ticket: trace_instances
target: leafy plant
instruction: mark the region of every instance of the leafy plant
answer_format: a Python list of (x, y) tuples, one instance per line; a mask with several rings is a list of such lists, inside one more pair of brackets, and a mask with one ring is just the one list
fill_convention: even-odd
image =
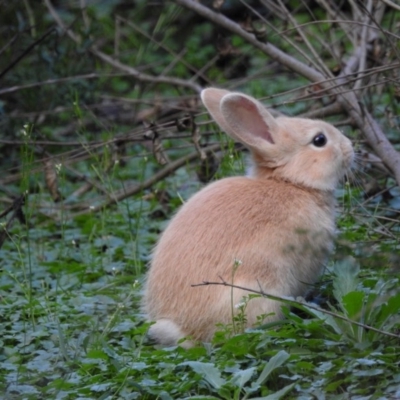
[[(222, 2), (212, 21), (173, 2), (124, 1), (34, 2), (29, 0), (2, 4), (0, 60), (1, 171), (0, 284), (0, 394), (7, 399), (328, 399), (394, 399), (400, 397), (399, 330), (400, 301), (398, 273), (400, 191), (396, 185), (395, 168), (386, 170), (387, 154), (370, 152), (386, 138), (366, 144), (365, 129), (376, 123), (394, 146), (398, 146), (398, 55), (395, 32), (399, 12), (390, 4), (378, 15), (379, 2), (271, 2), (269, 9), (254, 2)], [(185, 350), (179, 347), (159, 349), (145, 336), (148, 328), (140, 309), (141, 286), (154, 243), (176, 208), (208, 181), (247, 172), (247, 155), (212, 124), (199, 105), (199, 89), (214, 85), (250, 93), (282, 113), (327, 119), (344, 129), (357, 147), (359, 170), (338, 194), (338, 239), (331, 266), (316, 289), (325, 304), (283, 299), (285, 320), (245, 330), (246, 298), (230, 325), (221, 327), (211, 343)], [(326, 75), (312, 82), (265, 54), (265, 46), (270, 50), (274, 46), (299, 62)], [(338, 97), (348, 94), (356, 100), (339, 107)], [(354, 114), (349, 104), (362, 110), (361, 120)], [(232, 21), (223, 29), (219, 23), (225, 17)], [(359, 64), (347, 63), (362, 54)], [(205, 2), (190, 2), (204, 8)]]

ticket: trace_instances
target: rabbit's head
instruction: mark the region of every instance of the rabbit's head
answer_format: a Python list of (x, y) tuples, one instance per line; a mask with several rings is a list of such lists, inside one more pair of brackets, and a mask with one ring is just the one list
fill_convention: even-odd
[(202, 90), (201, 97), (204, 104), (214, 119), (223, 130), (234, 139), (242, 143), (251, 151), (254, 161), (254, 176), (269, 176), (291, 182), (298, 185), (320, 190), (333, 190), (352, 163), (354, 154), (350, 140), (332, 125), (318, 120), (282, 117), (274, 118), (259, 101), (246, 95), (215, 88)]

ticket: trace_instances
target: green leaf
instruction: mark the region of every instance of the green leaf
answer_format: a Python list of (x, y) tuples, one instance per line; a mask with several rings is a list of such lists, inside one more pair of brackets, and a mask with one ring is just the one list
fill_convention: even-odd
[(205, 395), (194, 395), (196, 396), (191, 396), (183, 398), (183, 400), (221, 400), (217, 397)]
[(217, 390), (221, 388), (226, 382), (221, 376), (220, 371), (211, 363), (204, 363), (197, 361), (187, 361), (189, 362), (184, 362), (178, 365), (184, 366), (188, 366), (192, 368), (195, 372), (203, 376), (205, 380)]
[(242, 389), (246, 383), (250, 380), (254, 373), (256, 369), (255, 367), (252, 367), (245, 370), (242, 370), (235, 372), (230, 382), (239, 388)]
[(358, 283), (359, 265), (351, 257), (341, 262), (335, 263), (333, 273), (334, 273), (333, 288), (333, 293), (337, 301), (340, 303), (343, 296), (350, 292), (356, 290)]
[(379, 326), (383, 326), (386, 321), (391, 318), (396, 318), (394, 317), (400, 315), (400, 292), (394, 295), (390, 294), (386, 295), (388, 298), (384, 303), (380, 305), (378, 314), (375, 322), (379, 323)]
[(286, 395), (289, 391), (291, 391), (294, 386), (295, 386), (296, 382), (286, 386), (280, 390), (274, 393), (267, 396), (254, 398), (251, 398), (251, 400), (278, 400), (282, 398), (282, 396)]
[(343, 310), (348, 318), (353, 319), (359, 321), (363, 313), (363, 308), (365, 297), (365, 293), (360, 291), (354, 291), (349, 293), (348, 293), (342, 297), (342, 302)]
[(283, 350), (281, 350), (275, 355), (271, 358), (265, 366), (259, 377), (254, 383), (251, 387), (258, 387), (267, 379), (271, 372), (282, 365), (290, 356), (288, 353)]

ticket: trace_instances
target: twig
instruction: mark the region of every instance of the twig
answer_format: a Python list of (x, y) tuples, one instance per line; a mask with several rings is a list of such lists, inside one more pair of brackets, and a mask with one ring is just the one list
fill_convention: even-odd
[(246, 31), (238, 24), (221, 14), (219, 14), (204, 6), (199, 2), (192, 0), (175, 0), (175, 2), (195, 12), (218, 25), (236, 34), (244, 39), (249, 43), (282, 64), (295, 71), (313, 82), (325, 83), (325, 77), (314, 69), (292, 57), (287, 54), (270, 43), (259, 42), (253, 34)]
[[(370, 24), (366, 24), (362, 22), (358, 21), (350, 21), (334, 19), (320, 19), (316, 21), (311, 21), (298, 25), (298, 27), (305, 27), (311, 25), (319, 25), (325, 23), (337, 24), (341, 23), (347, 25), (363, 26), (367, 26), (369, 30), (378, 31), (396, 40), (400, 40), (400, 36), (393, 32), (386, 30), (379, 26), (375, 26)], [(281, 31), (275, 35), (271, 35), (271, 37), (278, 36), (285, 33), (292, 31), (297, 29), (292, 27)]]
[(156, 39), (131, 21), (128, 20), (120, 16), (117, 16), (116, 19), (119, 22), (123, 22), (129, 26), (149, 40), (154, 43), (176, 59), (179, 59), (179, 62), (183, 64), (187, 68), (195, 74), (195, 76), (200, 77), (205, 81), (210, 84), (211, 83), (208, 77), (202, 73), (202, 71), (197, 69), (183, 59), (180, 54), (178, 54), (169, 48), (164, 44)]
[[(92, 54), (108, 64), (121, 71), (126, 72), (140, 81), (154, 83), (164, 83), (172, 85), (186, 87), (198, 93), (202, 90), (201, 86), (193, 82), (178, 78), (162, 76), (154, 76), (143, 73), (132, 67), (124, 64), (99, 50), (94, 44), (89, 50)], [(47, 7), (51, 15), (62, 30), (67, 33), (70, 38), (79, 44), (81, 41), (80, 37), (65, 25), (53, 6), (50, 0), (44, 0)]]
[(5, 211), (0, 214), (0, 219), (6, 215), (11, 211), (13, 211), (12, 215), (3, 227), (0, 233), (0, 248), (1, 248), (5, 240), (8, 235), (8, 231), (11, 227), (14, 219), (18, 219), (22, 223), (26, 224), (25, 217), (22, 208), (25, 203), (26, 198), (26, 194), (23, 194), (13, 201), (13, 202)]
[(277, 0), (280, 4), (286, 15), (286, 17), (291, 23), (296, 31), (300, 36), (313, 56), (316, 61), (316, 62), (326, 76), (331, 77), (333, 76), (331, 72), (324, 62), (322, 60), (312, 44), (309, 41), (307, 37), (304, 33), (300, 26), (298, 25), (296, 20), (289, 11), (284, 4), (282, 0)]
[(400, 5), (398, 5), (393, 2), (389, 0), (380, 0), (384, 3), (390, 7), (391, 7), (399, 11), (400, 11)]
[(378, 329), (373, 327), (350, 319), (346, 317), (328, 310), (313, 305), (309, 303), (303, 302), (296, 300), (269, 294), (267, 293), (260, 287), (260, 290), (256, 290), (232, 284), (227, 282), (220, 276), (221, 282), (217, 282), (203, 281), (202, 283), (190, 285), (194, 287), (213, 285), (220, 285), (238, 289), (261, 295), (270, 299), (289, 303), (289, 304), (305, 306), (306, 307), (331, 316), (352, 324), (393, 338), (400, 339), (400, 335), (398, 335)]
[(342, 113), (343, 111), (342, 105), (336, 101), (336, 102), (333, 103), (329, 105), (319, 109), (313, 110), (300, 114), (301, 118), (306, 118), (315, 119), (324, 118)]
[(13, 67), (17, 64), (31, 51), (52, 33), (55, 31), (55, 27), (51, 28), (38, 39), (36, 40), (31, 44), (14, 60), (2, 71), (0, 73), (0, 78), (4, 77)]
[(103, 74), (93, 73), (62, 78), (55, 79), (51, 79), (44, 81), (31, 83), (26, 85), (14, 86), (3, 89), (0, 89), (0, 95), (15, 92), (21, 90), (33, 88), (48, 85), (57, 84), (73, 80), (84, 79), (94, 79), (106, 77), (126, 76), (131, 74), (124, 72), (126, 73)]
[(386, 137), (381, 128), (365, 108), (360, 105), (358, 100), (354, 93), (342, 93), (338, 90), (332, 87), (332, 82), (327, 82), (324, 76), (314, 68), (307, 65), (287, 54), (270, 43), (263, 43), (257, 40), (255, 36), (242, 29), (239, 24), (234, 22), (223, 15), (219, 14), (204, 6), (200, 3), (192, 0), (175, 0), (176, 3), (196, 12), (206, 18), (218, 25), (238, 35), (244, 39), (249, 43), (280, 63), (313, 82), (319, 83), (323, 87), (327, 88), (333, 94), (338, 95), (338, 100), (363, 133), (369, 144), (392, 172), (395, 177), (396, 181), (400, 186), (400, 156)]
[[(362, 76), (365, 70), (368, 46), (369, 32), (368, 26), (367, 24), (369, 19), (368, 14), (365, 15), (366, 23), (361, 29), (360, 46), (360, 52), (358, 66), (357, 77), (359, 78), (355, 83), (354, 88), (355, 90), (359, 89), (362, 83)], [(371, 0), (368, 0), (368, 5), (367, 5), (369, 13), (371, 12), (372, 4)]]
[[(241, 0), (242, 4), (252, 11), (253, 14), (255, 15), (266, 24), (274, 31), (276, 36), (280, 37), (288, 43), (295, 51), (299, 53), (299, 55), (311, 65), (313, 64), (313, 60), (309, 56), (307, 52), (303, 51), (301, 47), (299, 46), (292, 40), (286, 35), (280, 31), (271, 23), (259, 13), (245, 1)], [(256, 45), (257, 43), (261, 43), (254, 35), (242, 29), (239, 24), (239, 27), (242, 31), (247, 33), (250, 37), (254, 39), (254, 42), (250, 44)], [(227, 19), (227, 20), (232, 22), (231, 20)], [(275, 48), (275, 49), (280, 51), (279, 49)], [(307, 65), (304, 62), (303, 65)], [(230, 28), (225, 27), (229, 30)], [(282, 54), (286, 53), (281, 52)], [(274, 35), (270, 35), (273, 37)], [(275, 57), (271, 55), (271, 57)], [(192, 0), (187, 0), (190, 1)]]
[(203, 88), (199, 85), (190, 81), (178, 78), (161, 76), (154, 76), (146, 74), (140, 72), (134, 68), (124, 64), (119, 61), (114, 59), (110, 56), (102, 52), (95, 47), (90, 48), (90, 52), (105, 62), (117, 69), (128, 73), (133, 76), (140, 81), (152, 83), (164, 83), (172, 85), (186, 87), (198, 93), (200, 93)]
[[(344, 22), (346, 20), (342, 17), (340, 17), (340, 9), (334, 10), (332, 8), (328, 1), (324, 0), (317, 0), (317, 4), (318, 2), (322, 7), (326, 9), (327, 12), (332, 18), (333, 19), (337, 20), (338, 24), (343, 32), (345, 33), (347, 37), (352, 43), (355, 46), (356, 42), (353, 37), (352, 32), (352, 28), (347, 26)], [(339, 18), (336, 17), (339, 16)]]
[[(179, 168), (196, 159), (200, 156), (198, 151), (195, 151), (172, 162), (156, 173), (150, 178), (144, 182), (121, 190), (113, 194), (112, 198), (96, 206), (90, 206), (86, 205), (84, 210), (75, 214), (73, 217), (105, 209), (125, 199), (141, 192), (144, 190), (149, 188), (159, 181), (163, 179)], [(219, 143), (204, 148), (202, 149), (205, 154), (211, 153), (221, 149), (222, 145), (223, 144)]]

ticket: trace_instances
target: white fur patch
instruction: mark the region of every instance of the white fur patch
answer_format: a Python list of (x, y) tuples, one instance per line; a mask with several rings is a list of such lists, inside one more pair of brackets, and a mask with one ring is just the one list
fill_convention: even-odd
[[(151, 326), (148, 333), (149, 337), (154, 340), (159, 344), (163, 346), (169, 347), (177, 345), (179, 340), (183, 339), (186, 335), (182, 331), (178, 325), (172, 321), (167, 319), (161, 319)], [(189, 348), (193, 346), (192, 342), (187, 340), (179, 344), (182, 348)]]

